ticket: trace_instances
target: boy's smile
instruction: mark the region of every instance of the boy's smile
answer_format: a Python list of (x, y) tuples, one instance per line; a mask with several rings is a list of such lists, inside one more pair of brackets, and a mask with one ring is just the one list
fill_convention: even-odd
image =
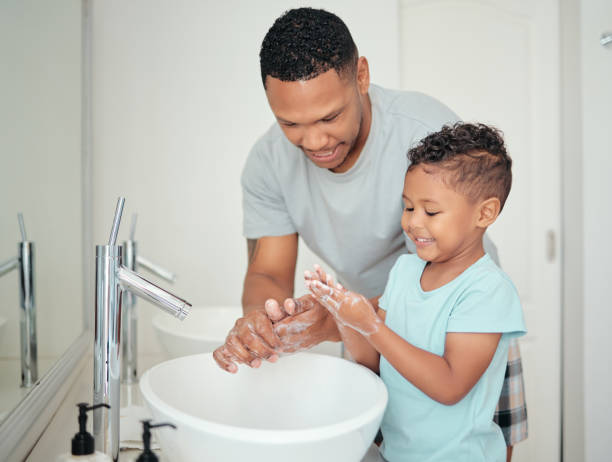
[(403, 229), (416, 246), (418, 256), (426, 261), (439, 263), (457, 259), (478, 258), (483, 255), (482, 238), (485, 229), (479, 225), (479, 202), (470, 200), (466, 196), (455, 191), (444, 181), (445, 172), (439, 168), (427, 165), (417, 165), (408, 171), (405, 178), (403, 197), (405, 207), (401, 222)]

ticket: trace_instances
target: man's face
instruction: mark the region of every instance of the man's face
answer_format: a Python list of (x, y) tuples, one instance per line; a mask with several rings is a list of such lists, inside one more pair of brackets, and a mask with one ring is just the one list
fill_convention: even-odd
[(346, 171), (354, 164), (365, 142), (369, 128), (369, 122), (364, 136), (364, 112), (363, 103), (367, 96), (367, 85), (360, 84), (359, 77), (341, 77), (332, 69), (310, 80), (286, 82), (268, 76), (266, 80), (266, 94), (271, 108), (282, 130), (291, 143), (300, 148), (312, 162), (319, 167), (329, 169), (339, 173)]

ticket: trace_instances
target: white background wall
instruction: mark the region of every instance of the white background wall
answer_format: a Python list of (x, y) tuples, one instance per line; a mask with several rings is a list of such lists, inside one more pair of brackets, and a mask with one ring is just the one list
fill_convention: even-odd
[(610, 414), (612, 410), (612, 394), (609, 387), (612, 382), (612, 361), (609, 356), (612, 349), (612, 308), (610, 288), (612, 253), (612, 241), (609, 234), (612, 229), (612, 184), (610, 177), (612, 170), (612, 46), (602, 47), (598, 41), (602, 32), (612, 32), (612, 3), (608, 0), (586, 0), (581, 2), (580, 20), (581, 34), (582, 129), (584, 242), (583, 278), (584, 294), (584, 379), (585, 459), (589, 462), (610, 460)]
[[(105, 243), (108, 239), (116, 201), (120, 194), (127, 198), (119, 238), (128, 238), (132, 212), (139, 213), (135, 237), (141, 254), (179, 274), (173, 290), (194, 305), (239, 305), (246, 262), (246, 242), (242, 235), (240, 176), (243, 164), (252, 145), (273, 122), (260, 78), (258, 54), (262, 39), (273, 22), (283, 11), (304, 4), (297, 1), (272, 0), (256, 2), (234, 0), (226, 1), (94, 1), (93, 24), (93, 73), (94, 243)], [(308, 3), (314, 7), (323, 7), (341, 16), (353, 34), (360, 52), (369, 59), (373, 82), (397, 88), (399, 78), (397, 1), (390, 0), (375, 3), (346, 0), (330, 0)], [(140, 301), (140, 351), (147, 353), (160, 351), (149, 322), (158, 309)], [(309, 252), (301, 252), (299, 266), (304, 267), (316, 260)], [(298, 294), (302, 292), (301, 283), (295, 287)]]

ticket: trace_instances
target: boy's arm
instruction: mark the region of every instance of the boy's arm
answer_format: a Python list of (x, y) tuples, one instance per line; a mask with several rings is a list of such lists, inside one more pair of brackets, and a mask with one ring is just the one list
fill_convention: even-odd
[(405, 378), (431, 398), (443, 404), (450, 405), (455, 404), (465, 397), (478, 381), (489, 365), (497, 348), (502, 333), (447, 333), (446, 338), (444, 356), (439, 356), (414, 346), (405, 340), (383, 324), (378, 331), (367, 337), (370, 344)]
[[(337, 326), (342, 340), (346, 349), (352, 358), (358, 363), (368, 368), (378, 374), (379, 370), (380, 353), (373, 347), (363, 335), (351, 328), (337, 321)], [(386, 314), (385, 311), (379, 308), (378, 304), (379, 296), (369, 300), (376, 311), (379, 318), (384, 322)]]
[(313, 294), (334, 316), (339, 324), (351, 327), (361, 334), (376, 351), (384, 356), (401, 375), (426, 394), (438, 402), (449, 405), (457, 403), (472, 389), (490, 364), (500, 339), (502, 333), (447, 333), (444, 354), (440, 356), (419, 348), (409, 343), (386, 326), (367, 299), (361, 295), (346, 291), (323, 283), (324, 277), (317, 280), (310, 280), (307, 285)]

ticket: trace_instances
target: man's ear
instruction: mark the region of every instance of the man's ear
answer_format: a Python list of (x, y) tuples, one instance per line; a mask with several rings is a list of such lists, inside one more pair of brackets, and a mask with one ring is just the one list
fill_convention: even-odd
[(492, 197), (482, 201), (480, 204), (479, 203), (476, 226), (485, 228), (489, 226), (494, 223), (498, 216), (501, 210), (501, 204), (499, 199), (495, 197)]
[(368, 92), (370, 83), (369, 65), (367, 59), (362, 56), (358, 58), (357, 65), (357, 69), (356, 74), (357, 84), (360, 94), (365, 94)]

